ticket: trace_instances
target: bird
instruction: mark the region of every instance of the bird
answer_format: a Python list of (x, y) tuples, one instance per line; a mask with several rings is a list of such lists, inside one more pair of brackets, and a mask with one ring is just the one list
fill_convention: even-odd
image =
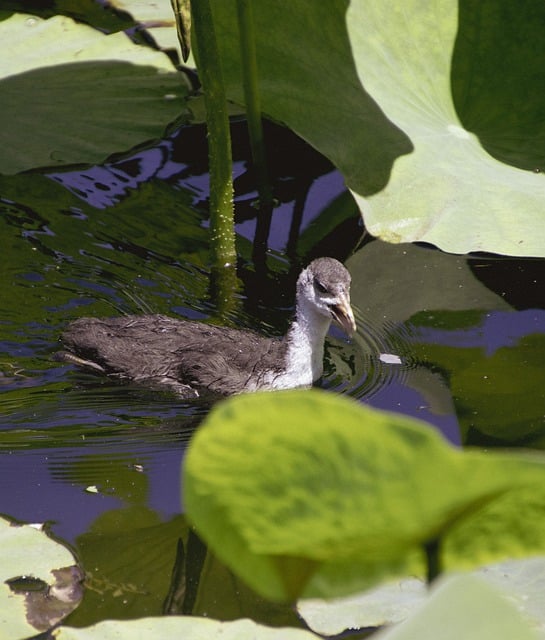
[(285, 335), (279, 338), (264, 336), (252, 331), (175, 318), (160, 314), (131, 315), (109, 318), (80, 318), (68, 324), (61, 337), (65, 350), (57, 354), (57, 359), (124, 381), (173, 391), (182, 398), (194, 398), (211, 394), (222, 396), (265, 390), (278, 390), (312, 386), (323, 374), (324, 341), (332, 322), (338, 324), (350, 338), (357, 329), (350, 301), (351, 273), (337, 260), (328, 256), (313, 260), (297, 278), (294, 317)]

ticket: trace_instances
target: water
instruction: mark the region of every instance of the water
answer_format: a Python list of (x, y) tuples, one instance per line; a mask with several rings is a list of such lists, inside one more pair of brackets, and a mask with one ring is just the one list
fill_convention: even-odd
[[(2, 315), (0, 323), (0, 513), (27, 522), (48, 522), (52, 533), (73, 546), (88, 571), (86, 598), (70, 622), (83, 625), (105, 617), (129, 617), (163, 612), (180, 537), (188, 550), (186, 571), (200, 573), (200, 597), (188, 590), (182, 609), (226, 619), (246, 615), (275, 624), (294, 624), (292, 612), (258, 600), (213, 560), (203, 569), (197, 546), (181, 515), (180, 462), (191, 435), (208, 410), (208, 406), (87, 374), (53, 360), (61, 330), (73, 318), (154, 311), (196, 319), (214, 318), (218, 305), (209, 279), (206, 159), (203, 128), (195, 126), (132, 155), (99, 166), (0, 178), (2, 239)], [(532, 358), (543, 358), (545, 339), (544, 261), (504, 261), (490, 257), (451, 257), (424, 247), (387, 245), (367, 239), (348, 263), (354, 278), (353, 297), (358, 333), (351, 342), (335, 328), (328, 339), (323, 387), (375, 406), (425, 419), (455, 443), (540, 445), (545, 431), (542, 374)], [(253, 242), (257, 226), (253, 178), (248, 167), (244, 123), (234, 124), (239, 278), (243, 284), (227, 322), (279, 336), (286, 328), (292, 308), (294, 284), (300, 265), (316, 255), (331, 255), (344, 261), (360, 243), (363, 233), (359, 216), (336, 170), (326, 161), (283, 129), (270, 130), (270, 169), (279, 203), (273, 215), (267, 252)], [(522, 384), (502, 397), (501, 412), (517, 419), (502, 418), (501, 432), (493, 432), (498, 413), (490, 410), (491, 399), (475, 380), (508, 380), (514, 370)]]

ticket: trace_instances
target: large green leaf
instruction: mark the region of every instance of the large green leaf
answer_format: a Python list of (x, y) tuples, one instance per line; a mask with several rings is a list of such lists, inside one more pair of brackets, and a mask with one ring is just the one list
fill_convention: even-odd
[(389, 575), (425, 573), (424, 549), (438, 543), (440, 562), (447, 569), (477, 566), (503, 557), (545, 552), (542, 528), (545, 524), (544, 459), (520, 454), (462, 452), (451, 447), (427, 425), (403, 416), (380, 412), (340, 397), (317, 391), (241, 396), (216, 407), (190, 445), (184, 468), (185, 503), (190, 518), (218, 556), (254, 588), (272, 599), (319, 595), (329, 597), (363, 588)]
[[(426, 241), (452, 252), (491, 251), (513, 255), (545, 255), (545, 180), (532, 170), (543, 167), (545, 134), (543, 91), (543, 70), (545, 6), (528, 0), (518, 3), (470, 0), (444, 0), (397, 2), (393, 0), (336, 0), (324, 3), (301, 0), (280, 3), (255, 0), (254, 7), (263, 110), (291, 127), (338, 165), (355, 196), (370, 232), (391, 242)], [(223, 54), (225, 76), (232, 98), (242, 101), (239, 43), (233, 3), (213, 2)]]
[(187, 93), (183, 75), (176, 72), (165, 54), (131, 42), (124, 33), (105, 34), (65, 17), (59, 16), (44, 20), (25, 14), (15, 14), (0, 24), (0, 37), (9, 56), (3, 56), (0, 65), (0, 91), (2, 95), (2, 119), (0, 123), (0, 144), (3, 150), (0, 160), (0, 172), (11, 173), (36, 167), (81, 162), (91, 163), (101, 161), (112, 152), (120, 152), (162, 134), (166, 125), (180, 115), (183, 109), (182, 97)]

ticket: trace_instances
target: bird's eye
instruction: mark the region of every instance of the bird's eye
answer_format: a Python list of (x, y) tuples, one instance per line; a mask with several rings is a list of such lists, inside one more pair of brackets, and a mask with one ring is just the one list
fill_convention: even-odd
[(314, 281), (314, 285), (318, 292), (322, 293), (323, 294), (327, 293), (328, 291), (327, 287), (321, 283), (318, 279), (315, 278)]

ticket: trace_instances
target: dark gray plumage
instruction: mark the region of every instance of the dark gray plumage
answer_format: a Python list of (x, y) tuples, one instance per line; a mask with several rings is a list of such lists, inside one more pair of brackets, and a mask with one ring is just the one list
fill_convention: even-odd
[(285, 336), (279, 339), (265, 337), (253, 332), (176, 319), (162, 315), (129, 316), (103, 319), (82, 318), (71, 323), (61, 337), (67, 351), (59, 354), (60, 359), (125, 380), (133, 381), (151, 386), (167, 386), (183, 397), (196, 397), (203, 388), (213, 393), (226, 395), (262, 389), (281, 389), (310, 385), (322, 375), (324, 339), (333, 319), (350, 335), (356, 329), (350, 304), (350, 275), (342, 264), (331, 258), (319, 258), (300, 273), (297, 284), (295, 318)]

